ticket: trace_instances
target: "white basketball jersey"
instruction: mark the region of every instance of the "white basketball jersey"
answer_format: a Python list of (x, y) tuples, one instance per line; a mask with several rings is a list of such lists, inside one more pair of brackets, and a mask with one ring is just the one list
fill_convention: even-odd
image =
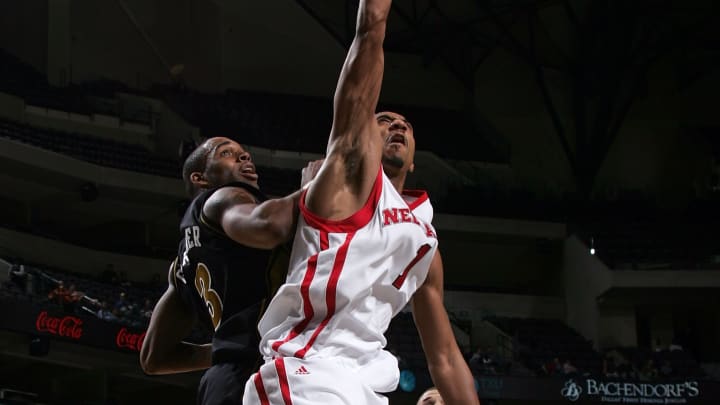
[(381, 169), (365, 207), (349, 218), (339, 221), (321, 219), (306, 209), (303, 195), (300, 202), (300, 214), (286, 282), (272, 300), (258, 326), (262, 338), (260, 348), (266, 360), (281, 357), (337, 359), (338, 364), (354, 369), (361, 380), (378, 392), (392, 391), (397, 386), (398, 372), (396, 359), (382, 348), (387, 344), (384, 335), (393, 316), (404, 308), (416, 290), (424, 281), (437, 246), (437, 238), (432, 224), (432, 207), (425, 192), (407, 192), (404, 199), (396, 190)]

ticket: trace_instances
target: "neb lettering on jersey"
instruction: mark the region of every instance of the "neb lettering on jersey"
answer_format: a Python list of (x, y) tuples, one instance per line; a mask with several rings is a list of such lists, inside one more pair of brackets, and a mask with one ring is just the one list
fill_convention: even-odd
[(389, 208), (383, 210), (382, 214), (383, 216), (383, 226), (386, 226), (401, 223), (413, 223), (422, 227), (425, 231), (427, 236), (430, 237), (436, 238), (436, 236), (432, 229), (429, 225), (422, 223), (418, 220), (409, 208)]

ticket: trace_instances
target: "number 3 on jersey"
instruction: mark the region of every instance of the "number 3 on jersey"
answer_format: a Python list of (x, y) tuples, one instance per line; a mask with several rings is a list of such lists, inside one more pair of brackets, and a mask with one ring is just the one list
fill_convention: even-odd
[(222, 318), (223, 305), (220, 298), (216, 291), (212, 287), (212, 279), (209, 271), (203, 263), (199, 263), (196, 269), (195, 280), (195, 286), (199, 294), (205, 303), (212, 321), (214, 328), (216, 331)]

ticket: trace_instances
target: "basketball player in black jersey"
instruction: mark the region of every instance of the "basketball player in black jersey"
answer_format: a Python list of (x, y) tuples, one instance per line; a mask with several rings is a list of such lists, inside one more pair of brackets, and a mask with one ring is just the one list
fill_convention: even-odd
[[(169, 269), (168, 288), (155, 307), (140, 355), (141, 366), (147, 374), (166, 374), (209, 369), (203, 376), (198, 394), (198, 402), (204, 404), (241, 403), (245, 380), (257, 366), (259, 362), (257, 324), (264, 300), (270, 298), (275, 286), (284, 281), (289, 253), (284, 243), (291, 238), (295, 223), (298, 192), (280, 199), (268, 199), (258, 188), (258, 176), (249, 154), (237, 143), (227, 138), (209, 138), (191, 153), (184, 163), (183, 176), (187, 192), (193, 199), (180, 224), (181, 238), (177, 257)], [(215, 332), (211, 343), (200, 345), (184, 342), (197, 320)], [(320, 166), (320, 162), (311, 162), (303, 172), (303, 182), (309, 181)]]

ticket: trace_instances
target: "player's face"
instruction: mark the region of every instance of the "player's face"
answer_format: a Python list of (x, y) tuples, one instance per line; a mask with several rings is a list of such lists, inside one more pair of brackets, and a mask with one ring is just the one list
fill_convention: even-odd
[(217, 186), (231, 182), (242, 182), (258, 188), (258, 176), (250, 155), (240, 144), (227, 138), (218, 137), (220, 138), (212, 138), (208, 140), (209, 153), (206, 164), (205, 175), (208, 180), (213, 186)]
[(415, 144), (413, 128), (409, 121), (404, 117), (396, 113), (390, 112), (382, 112), (375, 115), (379, 126), (381, 135), (384, 141), (383, 154), (383, 164), (405, 171), (412, 171), (415, 149)]
[(416, 405), (444, 405), (444, 402), (440, 395), (438, 391), (433, 389), (426, 392), (420, 397)]

